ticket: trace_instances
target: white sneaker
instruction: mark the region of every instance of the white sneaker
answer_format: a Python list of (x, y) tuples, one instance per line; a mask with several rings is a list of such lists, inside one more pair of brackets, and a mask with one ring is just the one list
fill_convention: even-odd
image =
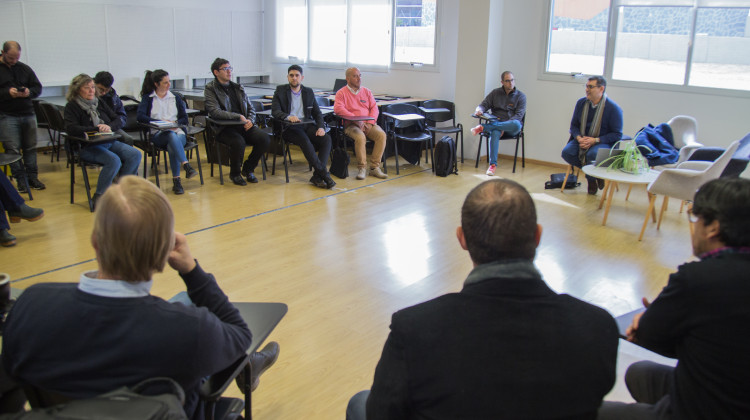
[(496, 166), (495, 164), (491, 164), (487, 170), (486, 173), (486, 175), (491, 176), (495, 176)]
[(370, 168), (370, 175), (373, 176), (374, 176), (380, 179), (385, 179), (389, 176), (387, 174), (383, 173), (380, 167)]
[(365, 168), (359, 168), (356, 177), (356, 179), (360, 180), (364, 180), (366, 177), (367, 173)]

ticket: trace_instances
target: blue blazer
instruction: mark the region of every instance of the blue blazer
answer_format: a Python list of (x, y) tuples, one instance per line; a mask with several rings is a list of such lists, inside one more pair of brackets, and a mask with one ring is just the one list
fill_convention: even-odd
[[(609, 145), (610, 147), (622, 139), (623, 121), (623, 113), (621, 108), (607, 96), (605, 107), (602, 118), (599, 137), (600, 143)], [(587, 99), (584, 97), (577, 101), (571, 121), (570, 128), (571, 139), (575, 139), (579, 135), (586, 135), (580, 132), (580, 121), (582, 114), (583, 107)], [(589, 118), (593, 117), (593, 110), (589, 109)]]

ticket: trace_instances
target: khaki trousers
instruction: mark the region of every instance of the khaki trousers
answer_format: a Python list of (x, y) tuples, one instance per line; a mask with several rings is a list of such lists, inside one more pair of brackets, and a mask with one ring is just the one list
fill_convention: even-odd
[(354, 124), (349, 125), (343, 132), (355, 141), (355, 151), (358, 169), (367, 167), (366, 146), (366, 140), (369, 139), (374, 142), (369, 168), (372, 169), (379, 167), (385, 149), (386, 141), (386, 134), (380, 126), (364, 122), (363, 127), (364, 131)]

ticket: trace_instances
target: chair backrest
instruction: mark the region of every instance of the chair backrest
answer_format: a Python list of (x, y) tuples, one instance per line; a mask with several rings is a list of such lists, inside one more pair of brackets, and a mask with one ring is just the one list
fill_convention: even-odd
[(429, 109), (445, 108), (449, 110), (448, 112), (425, 113), (425, 116), (428, 122), (428, 125), (434, 126), (434, 123), (449, 121), (452, 121), (454, 128), (456, 124), (455, 117), (455, 105), (453, 102), (445, 100), (428, 100), (423, 103), (422, 107)]
[(56, 105), (46, 102), (41, 102), (39, 106), (41, 110), (44, 114), (50, 129), (56, 131), (61, 132), (65, 131), (65, 125), (64, 118), (62, 112)]
[(741, 140), (737, 140), (732, 143), (710, 166), (703, 171), (704, 173), (705, 181), (711, 180), (719, 177), (729, 162), (735, 152), (739, 146)]
[(326, 96), (322, 96), (316, 95), (315, 97), (316, 103), (317, 101), (318, 106), (330, 106), (330, 101)]
[(347, 83), (346, 79), (336, 79), (334, 84), (333, 91), (334, 93), (341, 89), (342, 88), (347, 85)]
[(698, 125), (696, 119), (690, 116), (682, 115), (678, 115), (669, 120), (667, 124), (671, 127), (674, 140), (674, 145), (678, 150), (685, 146), (697, 143), (697, 135)]
[[(410, 104), (392, 104), (383, 107), (383, 113), (387, 113), (396, 115), (411, 114), (418, 114), (423, 115), (417, 106)], [(424, 120), (411, 120), (407, 121), (393, 120), (391, 123), (395, 129), (399, 129), (399, 131), (424, 131)]]

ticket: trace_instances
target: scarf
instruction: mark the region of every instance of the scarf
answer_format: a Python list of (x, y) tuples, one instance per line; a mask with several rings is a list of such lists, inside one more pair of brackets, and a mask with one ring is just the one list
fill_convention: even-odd
[(102, 123), (101, 119), (99, 118), (99, 114), (97, 110), (98, 104), (98, 98), (95, 97), (94, 99), (90, 100), (83, 99), (81, 96), (76, 96), (75, 101), (83, 110), (87, 112), (94, 126), (97, 126)]
[[(593, 137), (599, 137), (602, 117), (607, 97), (606, 93), (604, 93), (597, 107), (590, 127), (588, 133), (586, 131), (586, 125), (588, 117), (589, 108), (593, 106), (592, 101), (587, 100), (583, 107), (580, 125), (580, 131), (584, 136)], [(582, 166), (586, 164), (586, 154), (589, 149), (579, 149), (579, 157)]]
[(488, 279), (499, 278), (509, 278), (542, 279), (541, 275), (534, 265), (533, 261), (527, 260), (520, 259), (516, 260), (501, 260), (476, 266), (471, 272), (463, 284), (468, 285), (481, 282)]

